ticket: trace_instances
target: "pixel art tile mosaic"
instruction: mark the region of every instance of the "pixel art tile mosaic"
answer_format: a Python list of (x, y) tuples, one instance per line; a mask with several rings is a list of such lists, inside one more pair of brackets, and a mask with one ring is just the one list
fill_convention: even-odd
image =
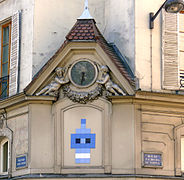
[(95, 142), (96, 134), (92, 134), (91, 131), (91, 129), (87, 128), (86, 127), (86, 119), (81, 119), (81, 127), (80, 129), (76, 129), (76, 133), (75, 134), (71, 134), (71, 148), (74, 149), (75, 149), (75, 163), (80, 164), (80, 163), (84, 163), (85, 164), (90, 163), (90, 150), (91, 148), (95, 148)]

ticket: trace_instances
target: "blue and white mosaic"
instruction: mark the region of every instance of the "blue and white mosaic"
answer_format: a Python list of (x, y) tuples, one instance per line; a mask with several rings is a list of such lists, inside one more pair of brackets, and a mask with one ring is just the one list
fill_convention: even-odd
[(92, 134), (91, 131), (91, 129), (86, 128), (86, 119), (81, 119), (81, 127), (80, 129), (76, 129), (76, 133), (75, 134), (71, 134), (71, 147), (72, 149), (76, 149), (75, 154), (75, 163), (79, 164), (83, 163), (86, 164), (90, 163), (90, 149), (95, 148), (95, 138), (96, 134)]

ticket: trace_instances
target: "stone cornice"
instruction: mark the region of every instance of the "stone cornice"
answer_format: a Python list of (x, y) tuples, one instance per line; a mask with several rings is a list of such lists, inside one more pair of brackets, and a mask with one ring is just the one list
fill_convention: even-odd
[[(128, 96), (111, 96), (110, 98), (113, 104), (134, 104), (158, 106), (170, 107), (177, 108), (184, 108), (184, 95), (171, 94), (167, 93), (152, 92), (142, 91), (138, 91), (134, 94), (136, 95)], [(51, 104), (56, 101), (56, 97), (44, 96), (28, 96), (23, 93), (21, 93), (16, 95), (0, 101), (0, 113), (1, 111), (3, 112), (5, 108), (16, 108), (16, 106), (23, 106), (32, 103), (40, 103)]]
[(112, 96), (111, 99), (113, 104), (120, 103), (126, 103), (137, 104), (146, 105), (161, 106), (176, 107), (180, 108), (184, 108), (184, 95), (171, 94), (167, 93), (154, 92), (142, 91), (136, 91), (135, 95), (131, 96)]
[(9, 108), (13, 109), (17, 107), (18, 106), (22, 106), (32, 103), (42, 103), (49, 104), (47, 103), (51, 104), (56, 101), (56, 98), (55, 97), (45, 96), (29, 96), (25, 95), (22, 91), (22, 93), (20, 93), (14, 96), (12, 96), (6, 99), (2, 100), (0, 100), (0, 112), (1, 112), (5, 111), (3, 110)]

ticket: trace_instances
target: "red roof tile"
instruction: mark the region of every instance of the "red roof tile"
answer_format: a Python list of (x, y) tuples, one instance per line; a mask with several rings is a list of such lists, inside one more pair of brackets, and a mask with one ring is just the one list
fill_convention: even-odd
[[(70, 41), (73, 40), (78, 40), (76, 39), (83, 40), (81, 39), (90, 40), (95, 40), (95, 36), (93, 26), (93, 24), (96, 22), (92, 19), (86, 20), (80, 19), (79, 21), (78, 19), (76, 23), (66, 37), (66, 39)], [(80, 33), (77, 34), (73, 34), (79, 30)], [(73, 39), (70, 38), (73, 37)], [(78, 38), (75, 37), (77, 36)]]

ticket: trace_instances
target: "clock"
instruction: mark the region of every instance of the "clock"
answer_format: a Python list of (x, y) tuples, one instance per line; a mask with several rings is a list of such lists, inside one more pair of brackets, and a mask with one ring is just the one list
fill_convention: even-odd
[(80, 87), (88, 87), (92, 85), (95, 81), (97, 77), (97, 68), (95, 64), (91, 61), (86, 59), (82, 59), (77, 61), (71, 66), (69, 74), (70, 80), (75, 86)]

